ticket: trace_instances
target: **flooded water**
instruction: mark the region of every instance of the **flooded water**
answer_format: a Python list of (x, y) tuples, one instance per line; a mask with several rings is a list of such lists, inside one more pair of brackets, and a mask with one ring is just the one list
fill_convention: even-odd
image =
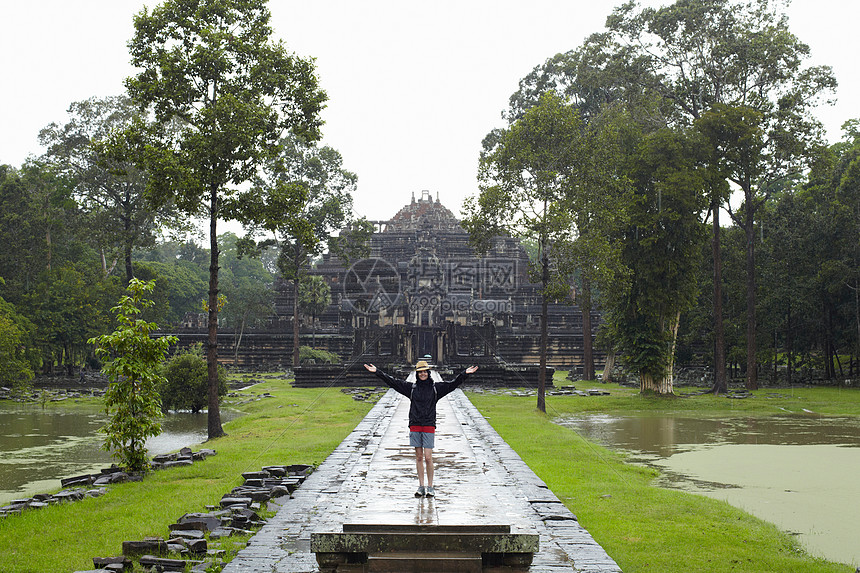
[(656, 485), (679, 489), (726, 501), (797, 536), (810, 553), (838, 562), (860, 565), (860, 429), (860, 418), (788, 415), (768, 417), (740, 417), (707, 419), (648, 415), (619, 417), (602, 415), (592, 415), (555, 420), (586, 437), (611, 449), (628, 453), (631, 461), (652, 466), (662, 471)]
[[(39, 405), (25, 405), (0, 402), (0, 506), (5, 505), (11, 500), (53, 491), (60, 487), (60, 479), (97, 471), (115, 461), (108, 452), (101, 449), (103, 438), (97, 431), (108, 419), (102, 411), (42, 409)], [(196, 449), (207, 437), (207, 414), (176, 413), (170, 414), (162, 420), (163, 433), (147, 441), (147, 448), (151, 456), (174, 451), (186, 446)], [(222, 423), (232, 419), (237, 414), (222, 409)]]

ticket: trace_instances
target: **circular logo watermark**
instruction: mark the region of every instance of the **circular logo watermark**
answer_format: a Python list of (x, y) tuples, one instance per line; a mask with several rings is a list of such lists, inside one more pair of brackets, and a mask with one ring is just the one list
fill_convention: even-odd
[(402, 302), (403, 298), (400, 275), (398, 269), (383, 259), (377, 258), (361, 259), (349, 267), (344, 276), (342, 306), (354, 312), (368, 314), (376, 314), (397, 306)]

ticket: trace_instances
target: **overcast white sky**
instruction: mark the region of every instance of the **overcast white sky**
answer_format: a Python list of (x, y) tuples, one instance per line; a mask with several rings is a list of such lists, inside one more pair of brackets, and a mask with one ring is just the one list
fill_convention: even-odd
[[(415, 194), (428, 189), (459, 216), (463, 200), (476, 192), (476, 170), (481, 141), (488, 131), (502, 124), (500, 114), (521, 77), (551, 56), (577, 47), (587, 35), (602, 29), (607, 15), (622, 0), (439, 0), (421, 3), (404, 0), (271, 0), (274, 34), (298, 55), (316, 57), (319, 78), (330, 99), (324, 114), (324, 143), (341, 151), (346, 167), (360, 176), (354, 210), (371, 219), (388, 219)], [(4, 2), (0, 30), (0, 163), (18, 166), (30, 155), (42, 154), (37, 138), (39, 130), (53, 121), (63, 122), (70, 102), (122, 93), (124, 78), (133, 74), (126, 45), (133, 32), (132, 16), (144, 5), (143, 0), (30, 0), (26, 2)], [(856, 60), (860, 51), (857, 29), (860, 4), (857, 0), (794, 0), (788, 11), (792, 31), (811, 47), (813, 63), (831, 65), (840, 84), (837, 105), (820, 111), (831, 141), (839, 140), (841, 123), (860, 116), (860, 77)], [(649, 0), (654, 5), (669, 3)]]

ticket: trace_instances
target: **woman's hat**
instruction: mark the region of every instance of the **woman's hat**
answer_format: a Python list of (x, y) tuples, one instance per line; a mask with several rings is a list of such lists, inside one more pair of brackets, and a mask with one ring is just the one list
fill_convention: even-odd
[(417, 372), (430, 370), (430, 367), (426, 360), (421, 360), (416, 363), (415, 370)]

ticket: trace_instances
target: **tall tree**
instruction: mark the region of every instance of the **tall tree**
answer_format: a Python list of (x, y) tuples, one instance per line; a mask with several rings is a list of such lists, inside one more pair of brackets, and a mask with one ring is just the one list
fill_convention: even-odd
[[(573, 226), (571, 230), (572, 241), (559, 245), (560, 268), (569, 273), (572, 283), (576, 285), (575, 302), (582, 310), (584, 339), (583, 344), (584, 374), (586, 378), (594, 378), (594, 364), (590, 322), (591, 310), (600, 304), (594, 294), (619, 288), (626, 284), (627, 271), (621, 258), (621, 244), (607, 240), (617, 235), (619, 226), (626, 225), (629, 197), (625, 198), (627, 183), (623, 170), (624, 140), (630, 138), (624, 133), (633, 124), (639, 126), (662, 127), (659, 99), (639, 89), (634, 81), (626, 78), (631, 73), (622, 48), (613, 42), (609, 34), (593, 34), (577, 49), (551, 57), (520, 80), (518, 91), (511, 95), (509, 109), (503, 114), (512, 124), (539, 102), (544, 93), (553, 93), (578, 112), (591, 131), (601, 133), (602, 141), (597, 147), (600, 152), (586, 155), (581, 161), (592, 163), (580, 171), (591, 175), (591, 188), (580, 186), (571, 188)], [(606, 337), (602, 337), (605, 344), (612, 345)]]
[[(0, 384), (12, 388), (15, 393), (22, 392), (28, 389), (34, 374), (33, 370), (37, 357), (33, 351), (33, 347), (31, 339), (35, 327), (27, 318), (19, 314), (14, 306), (0, 297)], [(4, 285), (4, 280), (0, 279), (0, 285)]]
[[(772, 184), (800, 167), (807, 150), (820, 136), (820, 126), (809, 114), (822, 94), (836, 85), (828, 67), (803, 67), (810, 49), (789, 31), (786, 15), (777, 13), (775, 0), (678, 0), (673, 4), (660, 9), (639, 8), (634, 1), (627, 2), (615, 10), (606, 22), (614, 41), (626, 51), (630, 72), (627, 77), (635, 80), (641, 88), (658, 94), (674, 104), (666, 119), (671, 124), (689, 125), (708, 113), (729, 114), (723, 123), (732, 123), (739, 130), (742, 117), (747, 129), (756, 129), (760, 135), (743, 153), (743, 163), (735, 163), (723, 154), (726, 139), (712, 141), (720, 171), (744, 193), (742, 213), (732, 213), (732, 218), (747, 233), (747, 388), (757, 388), (755, 292), (755, 219), (757, 211), (768, 198)], [(711, 186), (711, 213), (716, 216), (725, 199), (720, 186)], [(714, 253), (719, 254), (719, 234), (715, 236)], [(719, 310), (715, 307), (715, 321), (723, 320)], [(723, 389), (723, 381), (718, 380), (715, 389)], [(717, 362), (725, 361), (718, 348)], [(719, 233), (720, 226), (715, 221), (714, 232)]]
[(299, 293), (299, 303), (300, 309), (305, 315), (309, 315), (311, 319), (312, 331), (312, 347), (315, 347), (316, 316), (324, 312), (331, 302), (331, 290), (329, 286), (325, 281), (324, 277), (317, 275), (305, 277), (300, 286)]
[(630, 176), (633, 182), (635, 199), (631, 207), (629, 224), (618, 238), (624, 246), (623, 260), (630, 273), (630, 286), (626, 289), (614, 289), (607, 294), (605, 307), (609, 329), (624, 356), (627, 367), (639, 375), (641, 391), (665, 395), (673, 394), (673, 368), (681, 315), (694, 304), (697, 290), (696, 274), (703, 237), (699, 216), (706, 205), (705, 198), (700, 192), (707, 172), (701, 161), (701, 146), (695, 133), (666, 129), (644, 134), (629, 161)]
[[(154, 198), (172, 202), (189, 214), (204, 213), (209, 221), (210, 259), (207, 356), (209, 383), (208, 435), (211, 439), (225, 434), (221, 425), (218, 395), (217, 353), (219, 252), (217, 226), (218, 219), (248, 219), (245, 206), (238, 198), (238, 186), (254, 178), (260, 165), (278, 155), (279, 141), (289, 131), (312, 142), (320, 137), (320, 112), (327, 95), (318, 87), (313, 61), (289, 54), (282, 43), (273, 42), (269, 8), (259, 0), (168, 0), (150, 11), (145, 8), (134, 19), (135, 35), (129, 43), (133, 65), (143, 69), (125, 83), (134, 103), (153, 111), (159, 129), (145, 130), (140, 126), (128, 134), (150, 174), (148, 188)], [(179, 130), (166, 129), (174, 122), (179, 122)]]
[(232, 233), (224, 233), (219, 238), (223, 257), (222, 280), (226, 302), (223, 314), (224, 320), (223, 324), (234, 329), (234, 365), (238, 364), (238, 355), (246, 327), (260, 324), (275, 314), (274, 303), (273, 278), (258, 258), (243, 256), (240, 252), (239, 246), (243, 240)]
[(123, 261), (126, 285), (133, 276), (132, 254), (135, 249), (148, 248), (155, 244), (157, 232), (162, 225), (181, 227), (182, 223), (169, 202), (153, 209), (145, 197), (146, 175), (130, 161), (116, 159), (109, 154), (102, 144), (108, 141), (112, 133), (121, 131), (136, 119), (140, 120), (138, 109), (127, 96), (95, 98), (73, 103), (68, 110), (69, 120), (64, 124), (51, 123), (40, 132), (40, 142), (48, 148), (44, 160), (69, 179), (73, 194), (87, 220), (88, 235), (101, 254), (102, 268), (105, 275), (110, 274), (116, 261), (115, 254)]
[(479, 169), (479, 195), (467, 200), (464, 207), (466, 217), (462, 224), (479, 250), (486, 250), (495, 236), (505, 235), (534, 240), (538, 246), (537, 279), (541, 286), (540, 355), (537, 408), (545, 412), (546, 360), (548, 333), (548, 302), (568, 297), (567, 272), (559, 266), (561, 254), (576, 232), (575, 211), (583, 201), (581, 191), (601, 189), (601, 185), (595, 185), (589, 155), (598, 156), (600, 149), (576, 109), (566, 104), (556, 93), (542, 94), (536, 106), (530, 108), (508, 128), (492, 133), (485, 141)]
[[(815, 231), (814, 246), (818, 248), (815, 257), (815, 281), (826, 311), (832, 317), (842, 317), (845, 343), (844, 348), (852, 352), (860, 365), (860, 119), (847, 121), (843, 126), (844, 136), (843, 140), (830, 147), (811, 172), (805, 194), (809, 208), (815, 218), (815, 224), (809, 225)], [(825, 363), (827, 368), (837, 356), (832, 350), (824, 352), (831, 355)], [(832, 340), (837, 338), (835, 331), (827, 337)], [(830, 365), (830, 374), (836, 374)]]
[[(357, 176), (344, 168), (341, 154), (328, 146), (318, 147), (298, 135), (281, 140), (281, 154), (270, 160), (250, 191), (242, 195), (244, 203), (256, 206), (248, 213), (261, 223), (262, 228), (275, 236), (279, 240), (280, 253), (277, 264), (282, 277), (292, 284), (293, 316), (293, 366), (299, 366), (299, 317), (300, 285), (310, 269), (313, 259), (323, 253), (333, 234), (352, 221), (352, 195), (357, 183)], [(284, 203), (292, 204), (298, 216), (284, 217)]]

